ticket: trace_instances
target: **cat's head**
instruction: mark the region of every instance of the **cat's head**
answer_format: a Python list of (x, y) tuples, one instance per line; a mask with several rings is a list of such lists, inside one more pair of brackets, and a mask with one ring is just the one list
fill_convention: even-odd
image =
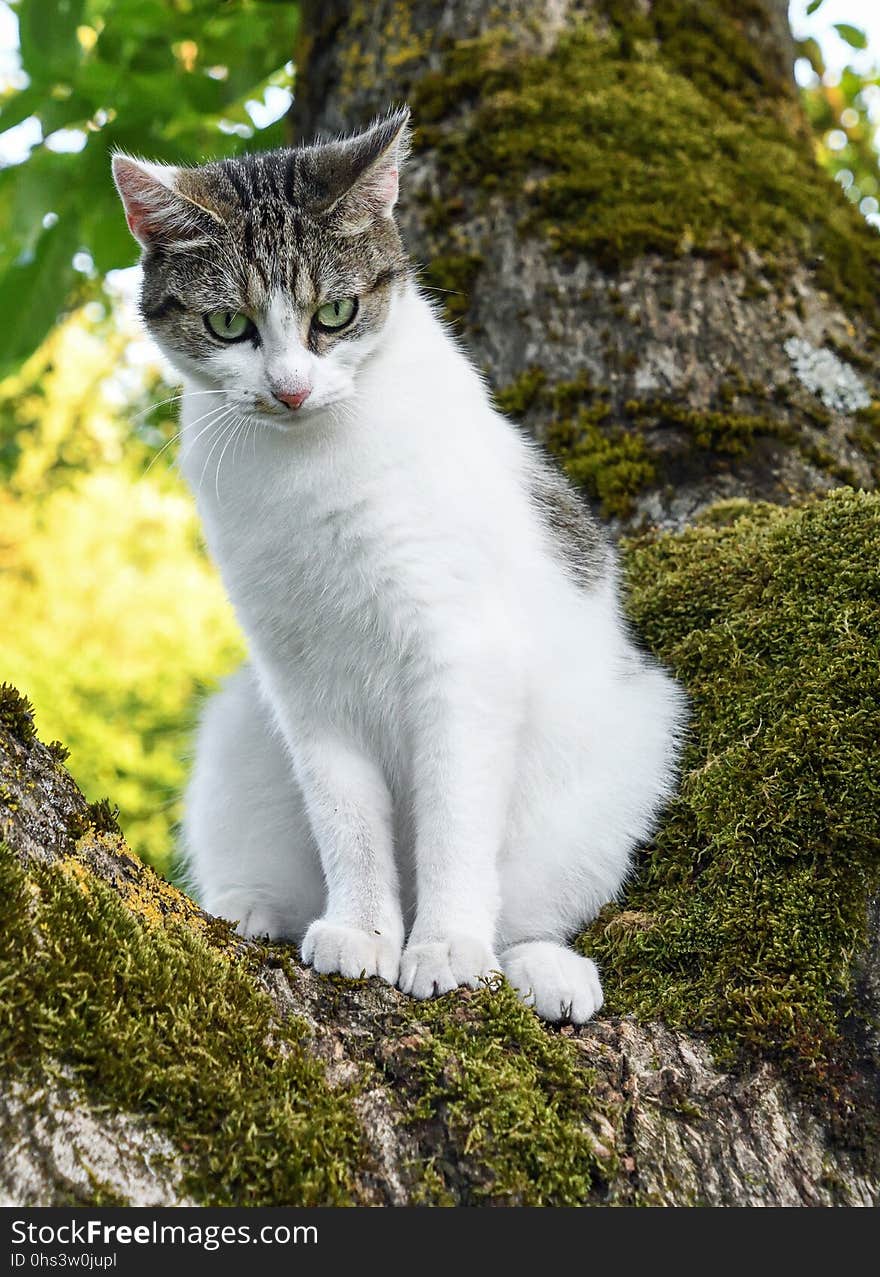
[(283, 427), (300, 416), (353, 395), (359, 367), (379, 343), (395, 291), (401, 289), (409, 267), (392, 215), (398, 192), (398, 171), (405, 150), (408, 111), (399, 109), (352, 138), (295, 149), (283, 149), (186, 168), (147, 163), (119, 153), (113, 157), (113, 174), (131, 230), (143, 249), (142, 314), (153, 337), (182, 374), (204, 388), (225, 390), (241, 411)]

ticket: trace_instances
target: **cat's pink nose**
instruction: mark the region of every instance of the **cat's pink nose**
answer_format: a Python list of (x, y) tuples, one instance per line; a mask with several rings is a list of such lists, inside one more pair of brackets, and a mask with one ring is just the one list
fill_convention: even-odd
[(273, 392), (275, 398), (291, 409), (299, 409), (304, 402), (309, 396), (311, 392), (311, 387), (307, 387), (291, 393), (283, 393)]

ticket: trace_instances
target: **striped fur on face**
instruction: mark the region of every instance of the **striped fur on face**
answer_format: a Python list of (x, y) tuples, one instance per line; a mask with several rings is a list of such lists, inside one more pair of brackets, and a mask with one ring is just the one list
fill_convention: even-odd
[(141, 311), (152, 336), (183, 375), (205, 387), (225, 390), (241, 411), (266, 417), (283, 427), (291, 416), (343, 400), (355, 392), (357, 370), (379, 342), (396, 292), (410, 269), (393, 219), (408, 113), (399, 110), (356, 137), (320, 145), (239, 157), (188, 170), (149, 164), (119, 155), (114, 158), (114, 175), (133, 233), (144, 248)]

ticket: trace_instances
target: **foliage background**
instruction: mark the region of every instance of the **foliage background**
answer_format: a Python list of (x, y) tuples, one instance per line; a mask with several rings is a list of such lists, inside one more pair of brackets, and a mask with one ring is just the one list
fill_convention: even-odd
[(215, 573), (204, 555), (191, 502), (173, 467), (176, 411), (170, 374), (139, 329), (134, 312), (136, 246), (129, 235), (110, 178), (107, 155), (115, 147), (171, 162), (188, 163), (283, 142), (283, 115), (289, 104), (297, 5), (246, 0), (27, 0), (16, 6), (21, 60), (11, 54), (17, 32), (6, 6), (6, 79), (0, 112), (0, 302), (13, 320), (0, 329), (0, 631), (0, 676), (26, 691), (36, 707), (39, 730), (71, 748), (70, 767), (90, 799), (112, 793), (132, 847), (160, 868), (168, 869), (192, 729), (201, 698), (241, 657), (242, 643)]
[[(174, 469), (176, 417), (172, 377), (137, 327), (133, 305), (135, 252), (109, 178), (108, 152), (115, 147), (171, 162), (195, 163), (223, 154), (281, 144), (292, 84), (298, 6), (283, 0), (26, 0), (0, 9), (0, 115), (0, 482), (0, 678), (13, 682), (34, 701), (41, 735), (60, 738), (71, 749), (70, 768), (90, 799), (112, 794), (131, 845), (161, 869), (168, 869), (189, 741), (201, 697), (241, 659), (242, 643), (219, 583), (202, 549), (192, 505)], [(868, 34), (872, 22), (880, 27), (872, 0), (796, 0), (791, 13), (802, 56), (796, 71), (820, 156), (865, 216), (880, 223), (876, 138), (880, 120), (880, 52)]]

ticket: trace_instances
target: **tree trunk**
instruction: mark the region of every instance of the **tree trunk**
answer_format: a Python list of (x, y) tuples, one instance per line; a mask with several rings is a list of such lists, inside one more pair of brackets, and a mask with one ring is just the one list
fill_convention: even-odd
[[(802, 1087), (782, 1052), (806, 1052), (800, 1005), (785, 1005), (786, 980), (771, 981), (762, 1008), (781, 1008), (763, 1054), (748, 1023), (749, 1052), (734, 1064), (683, 1015), (608, 1014), (581, 1029), (543, 1027), (503, 985), (417, 1005), (385, 985), (318, 977), (282, 947), (245, 944), (130, 857), (105, 807), (87, 806), (53, 751), (36, 741), (27, 708), (8, 690), (0, 701), (0, 969), (0, 1183), (0, 1199), (10, 1203), (127, 1202), (851, 1205), (880, 1201), (876, 1122), (879, 1070), (876, 868), (852, 861), (853, 893), (824, 912), (845, 919), (825, 990), (847, 1012), (814, 1090)], [(814, 163), (792, 84), (786, 0), (460, 0), (306, 1), (292, 129), (298, 139), (350, 129), (403, 98), (414, 108), (414, 152), (403, 181), (402, 223), (423, 277), (489, 378), (501, 405), (542, 439), (617, 528), (678, 528), (719, 497), (765, 497), (779, 503), (850, 480), (872, 488), (878, 468), (875, 350), (880, 274), (878, 240)], [(730, 506), (697, 529), (627, 553), (642, 589), (638, 618), (656, 651), (688, 672), (705, 738), (734, 695), (744, 698), (732, 741), (692, 754), (684, 787), (734, 768), (736, 748), (758, 762), (742, 779), (742, 805), (687, 798), (677, 818), (696, 893), (714, 854), (707, 818), (749, 847), (807, 802), (814, 859), (846, 853), (832, 771), (799, 722), (790, 749), (807, 774), (831, 776), (818, 798), (761, 733), (790, 710), (784, 698), (749, 719), (754, 684), (722, 677), (759, 668), (794, 640), (779, 599), (823, 596), (816, 544), (834, 566), (839, 530), (857, 526), (834, 583), (877, 580), (880, 501), (839, 496), (782, 515)], [(654, 925), (643, 894), (598, 929), (624, 968)], [(853, 739), (864, 769), (863, 727), (877, 678), (868, 671), (835, 706), (828, 740)], [(842, 618), (821, 616), (832, 681), (854, 653), (864, 614), (847, 602)], [(750, 563), (767, 552), (755, 574), (765, 593), (739, 630)], [(698, 624), (687, 608), (718, 577), (718, 595)], [(807, 873), (787, 845), (765, 873)], [(812, 887), (790, 928), (824, 904)], [(861, 829), (864, 804), (854, 787), (848, 826)], [(670, 647), (654, 614), (674, 621)], [(713, 650), (722, 672), (707, 694)], [(778, 776), (784, 776), (781, 806), (770, 806)], [(807, 660), (819, 631), (810, 611)], [(740, 918), (743, 936), (765, 918)]]
[(621, 525), (679, 526), (718, 497), (755, 496), (779, 501), (846, 482), (873, 488), (879, 470), (876, 413), (871, 414), (880, 280), (880, 241), (812, 158), (812, 144), (795, 95), (786, 0), (494, 0), (306, 2), (291, 127), (297, 140), (353, 129), (393, 102), (408, 101), (413, 109), (414, 153), (403, 182), (401, 222), (426, 287), (433, 288), (505, 407), (547, 443), (604, 514)]

